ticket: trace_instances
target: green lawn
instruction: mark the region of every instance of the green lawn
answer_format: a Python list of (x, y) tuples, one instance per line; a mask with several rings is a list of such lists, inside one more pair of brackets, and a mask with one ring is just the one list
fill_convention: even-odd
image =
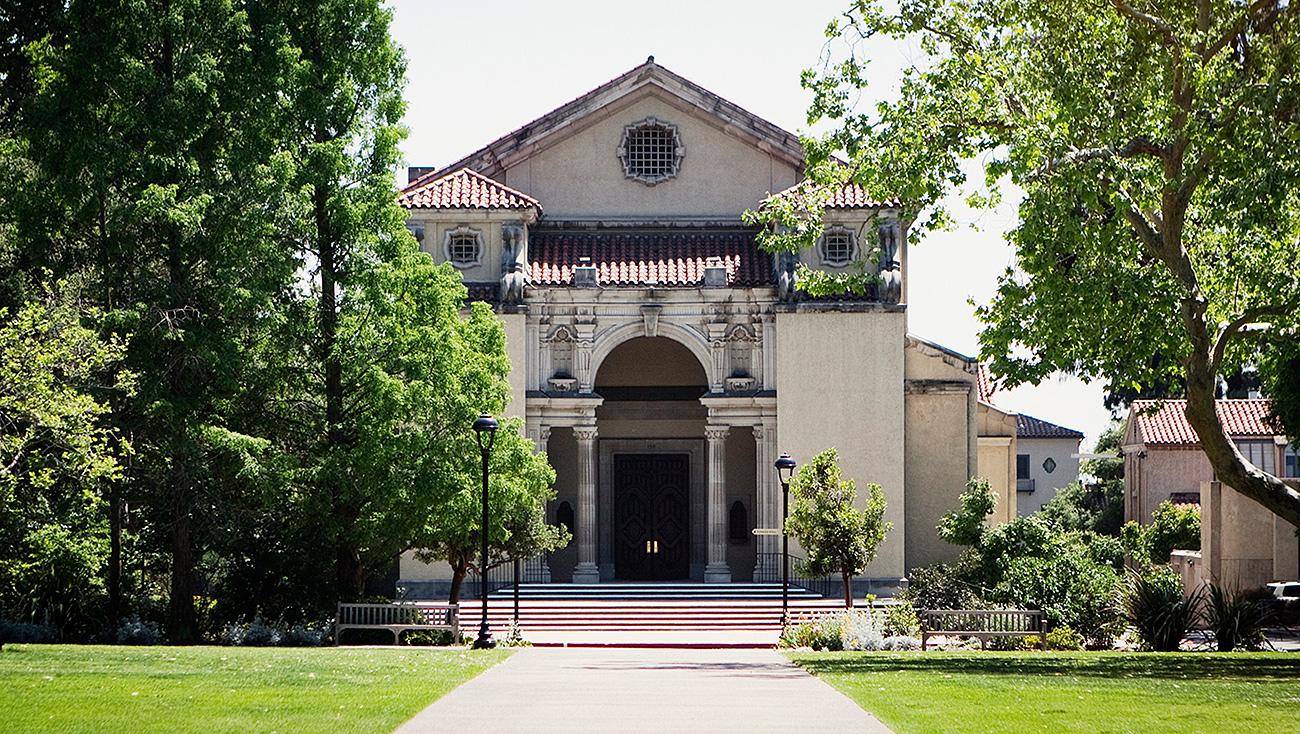
[(360, 649), (356, 648), (288, 649), (201, 647), (137, 647), (41, 645), (6, 645), (0, 653), (0, 730), (7, 732), (176, 732), (386, 732), (394, 728), (434, 700), (509, 655), (507, 651), (468, 651), (460, 649)]
[(1080, 733), (1124, 732), (1295, 733), (1300, 725), (1300, 653), (1197, 654), (1049, 653), (793, 653), (792, 660), (841, 690), (899, 734), (1025, 732)]

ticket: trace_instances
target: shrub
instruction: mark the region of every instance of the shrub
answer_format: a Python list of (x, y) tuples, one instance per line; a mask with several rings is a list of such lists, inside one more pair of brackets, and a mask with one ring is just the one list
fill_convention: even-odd
[(325, 628), (311, 627), (301, 624), (296, 624), (284, 631), (281, 637), (280, 644), (287, 647), (318, 647), (324, 644), (328, 635)]
[(1080, 544), (1063, 544), (1056, 555), (1048, 558), (1035, 557), (1017, 558), (1012, 561), (1002, 582), (990, 594), (991, 600), (1017, 607), (1041, 609), (1052, 626), (1066, 625), (1078, 632), (1092, 648), (1108, 648), (1123, 628), (1121, 583), (1118, 575), (1109, 565), (1096, 562)]
[(991, 637), (987, 643), (988, 648), (998, 651), (1020, 651), (1034, 649), (1038, 648), (1039, 638), (1027, 636)]
[(783, 631), (779, 643), (782, 647), (797, 648), (809, 648), (815, 650), (842, 650), (841, 627), (843, 626), (836, 615), (824, 615), (815, 619), (788, 626)]
[(1145, 648), (1156, 651), (1177, 651), (1182, 640), (1196, 619), (1201, 600), (1200, 592), (1184, 597), (1181, 578), (1166, 567), (1155, 567), (1143, 573), (1131, 573), (1127, 589), (1126, 608), (1129, 622), (1134, 628), (1139, 640)]
[(1075, 651), (1083, 649), (1083, 637), (1068, 625), (1060, 625), (1049, 630), (1046, 636), (1046, 646), (1048, 650), (1067, 651)]
[(158, 627), (155, 623), (142, 620), (137, 617), (132, 617), (121, 622), (117, 628), (114, 636), (117, 644), (126, 645), (158, 645), (162, 637)]
[(977, 546), (987, 529), (986, 518), (994, 512), (996, 504), (996, 496), (985, 479), (972, 478), (967, 483), (966, 490), (959, 496), (959, 508), (944, 515), (936, 528), (939, 537), (950, 544), (962, 546)]
[(883, 632), (885, 615), (877, 612), (848, 610), (839, 616), (841, 636), (839, 649), (857, 651), (877, 651), (883, 649), (884, 634)]
[(989, 530), (984, 535), (976, 549), (976, 576), (971, 580), (987, 588), (995, 587), (1000, 583), (1010, 564), (1016, 559), (1028, 557), (1048, 557), (1058, 554), (1064, 536), (1043, 520), (1034, 515), (1019, 517)]
[(884, 634), (889, 637), (903, 636), (908, 637), (916, 637), (920, 632), (920, 623), (918, 615), (912, 605), (908, 603), (889, 604), (885, 609), (884, 616)]
[(778, 643), (778, 647), (797, 649), (807, 648), (814, 649), (814, 644), (816, 637), (812, 623), (804, 622), (785, 626), (782, 631)]
[(1152, 514), (1152, 522), (1144, 526), (1132, 521), (1125, 524), (1121, 530), (1121, 538), (1126, 549), (1136, 561), (1153, 564), (1167, 564), (1172, 551), (1177, 549), (1200, 550), (1200, 513), (1198, 505), (1177, 505), (1163, 500)]
[(852, 650), (857, 651), (877, 651), (883, 649), (885, 620), (885, 614), (879, 611), (850, 609), (837, 613), (823, 615), (796, 625), (787, 626), (782, 632), (779, 645), (786, 648), (809, 648), (820, 651)]
[(1209, 584), (1206, 602), (1206, 620), (1215, 640), (1217, 649), (1223, 653), (1238, 649), (1256, 650), (1260, 648), (1265, 640), (1264, 628), (1272, 619), (1272, 609), (1267, 601), (1273, 597), (1264, 598), (1257, 592), (1243, 591), (1231, 592), (1218, 585)]
[(921, 646), (920, 640), (912, 636), (896, 635), (884, 638), (881, 645), (881, 649), (887, 651), (912, 651), (919, 650)]
[(506, 634), (499, 642), (500, 646), (505, 647), (530, 647), (532, 643), (523, 637), (522, 628), (513, 620)]
[(58, 632), (54, 626), (43, 624), (12, 622), (0, 622), (0, 644), (6, 643), (23, 644), (46, 644), (53, 643), (57, 640)]
[(256, 616), (251, 623), (245, 624), (232, 623), (224, 627), (219, 640), (222, 645), (261, 647), (275, 646), (280, 645), (287, 631), (282, 624), (268, 624), (263, 621), (260, 616)]
[(966, 571), (959, 565), (952, 565), (939, 563), (931, 566), (913, 568), (909, 574), (909, 587), (897, 597), (912, 604), (915, 610), (936, 609), (969, 609), (983, 606), (976, 591), (966, 579)]
[(401, 644), (413, 646), (449, 646), (457, 643), (450, 630), (411, 630), (401, 637)]

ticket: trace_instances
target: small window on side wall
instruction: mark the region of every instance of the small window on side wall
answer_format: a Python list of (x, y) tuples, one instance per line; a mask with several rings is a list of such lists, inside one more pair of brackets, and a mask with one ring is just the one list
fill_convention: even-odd
[(1016, 458), (1016, 475), (1017, 479), (1026, 479), (1030, 478), (1030, 454), (1018, 454)]
[(482, 250), (482, 244), (479, 232), (468, 227), (460, 227), (448, 231), (444, 245), (445, 257), (455, 268), (462, 269), (476, 266), (481, 262)]
[(851, 230), (840, 227), (834, 227), (826, 230), (822, 237), (820, 245), (820, 257), (822, 264), (832, 267), (842, 267), (848, 265), (853, 259), (855, 247), (854, 234)]

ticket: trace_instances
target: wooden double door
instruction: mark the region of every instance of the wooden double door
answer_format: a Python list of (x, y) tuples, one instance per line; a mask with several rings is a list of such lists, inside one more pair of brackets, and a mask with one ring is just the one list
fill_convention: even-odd
[(689, 575), (689, 456), (685, 454), (615, 454), (613, 478), (614, 551), (615, 573), (618, 579), (644, 581), (687, 579)]

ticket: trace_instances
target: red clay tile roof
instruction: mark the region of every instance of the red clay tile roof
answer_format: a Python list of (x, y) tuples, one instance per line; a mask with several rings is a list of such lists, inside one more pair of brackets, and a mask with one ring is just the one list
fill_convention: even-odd
[(399, 195), (399, 203), (407, 209), (513, 209), (542, 208), (536, 199), (467, 168), (462, 168), (444, 175), (427, 174), (410, 183)]
[(578, 231), (535, 227), (530, 231), (529, 250), (532, 283), (536, 285), (557, 286), (573, 285), (573, 268), (586, 256), (597, 269), (598, 285), (678, 287), (700, 285), (704, 277), (704, 266), (715, 257), (727, 268), (727, 285), (734, 287), (771, 285), (774, 281), (771, 255), (756, 247), (754, 230), (684, 231), (680, 229), (628, 231)]
[(1081, 439), (1085, 436), (1082, 432), (1055, 424), (1045, 420), (1022, 414), (1017, 414), (1017, 438), (1062, 438)]
[[(1185, 413), (1186, 400), (1135, 400), (1130, 409), (1130, 420), (1136, 421), (1136, 437), (1147, 444), (1199, 445), (1199, 439), (1187, 420)], [(1268, 416), (1271, 401), (1265, 399), (1224, 399), (1216, 401), (1217, 412), (1227, 434), (1233, 437), (1271, 437), (1282, 434), (1271, 425)]]
[(977, 368), (977, 395), (978, 399), (986, 403), (992, 403), (992, 397), (998, 387), (992, 377), (987, 365), (980, 363)]
[[(862, 186), (852, 182), (847, 182), (832, 191), (824, 204), (825, 208), (832, 209), (867, 209), (893, 207), (897, 207), (901, 204), (898, 199), (876, 200), (870, 197)], [(774, 198), (791, 195), (807, 185), (806, 180), (773, 195)]]

